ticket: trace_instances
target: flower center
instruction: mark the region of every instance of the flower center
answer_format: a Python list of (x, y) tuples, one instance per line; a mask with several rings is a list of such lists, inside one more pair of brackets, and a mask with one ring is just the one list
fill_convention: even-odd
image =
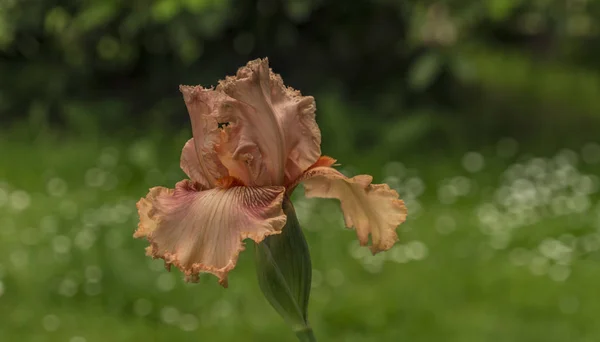
[(244, 184), (244, 182), (237, 178), (232, 176), (227, 176), (217, 179), (215, 186), (223, 189), (227, 189), (238, 186), (246, 186), (246, 184)]

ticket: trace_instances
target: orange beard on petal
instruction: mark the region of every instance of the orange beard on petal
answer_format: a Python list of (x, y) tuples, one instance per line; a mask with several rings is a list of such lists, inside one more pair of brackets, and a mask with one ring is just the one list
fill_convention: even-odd
[(227, 176), (217, 179), (215, 186), (223, 189), (227, 189), (238, 186), (246, 186), (246, 184), (244, 184), (244, 182), (237, 178), (232, 176)]

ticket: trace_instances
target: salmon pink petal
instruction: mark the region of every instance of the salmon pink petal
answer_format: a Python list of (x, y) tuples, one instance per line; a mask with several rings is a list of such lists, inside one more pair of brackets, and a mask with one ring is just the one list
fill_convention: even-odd
[(194, 141), (194, 138), (190, 138), (186, 143), (182, 151), (180, 161), (180, 166), (181, 168), (191, 180), (201, 184), (204, 188), (209, 188), (215, 185), (214, 184), (210, 185), (212, 180), (214, 183), (214, 176), (210, 173), (205, 176), (206, 169), (203, 168), (197, 153)]
[[(250, 106), (234, 99), (222, 92), (200, 87), (180, 86), (182, 92), (186, 101), (192, 124), (196, 149), (199, 153), (200, 159), (205, 158), (209, 167), (216, 171), (210, 173), (238, 178), (248, 185), (265, 185), (276, 184), (271, 181), (271, 173), (267, 169), (275, 167), (270, 159), (272, 146), (266, 143), (278, 141), (279, 137), (272, 134), (278, 132), (260, 119), (257, 112)], [(204, 139), (202, 143), (197, 142), (199, 138)], [(280, 158), (273, 160), (277, 162)]]
[(227, 273), (235, 267), (239, 253), (245, 248), (242, 240), (249, 238), (258, 243), (267, 236), (280, 233), (287, 219), (282, 209), (285, 188), (281, 187), (253, 187), (235, 186), (235, 182), (223, 182), (234, 186), (226, 189), (218, 187), (204, 191), (198, 183), (185, 180), (178, 183), (174, 190), (160, 187), (152, 188), (146, 198), (141, 199), (137, 204), (140, 217), (140, 223), (134, 237), (147, 237), (151, 244), (147, 251), (151, 257), (164, 259), (166, 267), (174, 265), (184, 272), (188, 281), (197, 281), (199, 273), (204, 272), (212, 273), (219, 278), (219, 283), (227, 288)]
[(214, 187), (216, 180), (220, 178), (229, 175), (227, 169), (220, 161), (215, 149), (220, 139), (220, 134), (218, 117), (213, 115), (214, 107), (219, 105), (219, 102), (207, 95), (213, 93), (213, 90), (203, 88), (198, 86), (194, 87), (190, 86), (180, 86), (192, 124), (192, 130), (194, 138), (188, 141), (182, 150), (181, 163), (182, 168), (190, 178), (204, 185), (208, 184), (210, 187)]
[(316, 105), (313, 96), (302, 96), (300, 92), (290, 87), (285, 86), (280, 75), (270, 72), (271, 97), (276, 116), (283, 132), (286, 151), (286, 158), (284, 176), (286, 185), (299, 177), (310, 166), (317, 161), (321, 154), (321, 134), (315, 119)]
[(350, 228), (355, 228), (360, 244), (366, 246), (371, 235), (371, 244), (370, 248), (373, 254), (390, 249), (398, 239), (395, 229), (406, 220), (407, 210), (403, 201), (399, 199), (398, 193), (386, 184), (371, 184), (373, 178), (368, 175), (359, 175), (350, 179), (331, 167), (318, 166), (310, 169), (298, 180), (304, 183), (305, 197), (335, 198), (340, 200), (346, 226)]
[[(320, 157), (321, 134), (315, 120), (315, 100), (309, 96), (303, 96), (297, 91), (284, 85), (282, 79), (269, 68), (268, 58), (250, 61), (246, 66), (239, 69), (235, 77), (228, 77), (217, 85), (216, 91), (221, 92), (238, 101), (231, 112), (230, 122), (233, 124), (226, 130), (226, 139), (221, 139), (223, 149), (220, 155), (226, 155), (237, 161), (263, 163), (264, 167), (253, 165), (252, 171), (258, 185), (269, 184), (284, 185), (300, 176), (305, 170)], [(269, 172), (266, 179), (264, 174), (258, 174), (263, 171)]]

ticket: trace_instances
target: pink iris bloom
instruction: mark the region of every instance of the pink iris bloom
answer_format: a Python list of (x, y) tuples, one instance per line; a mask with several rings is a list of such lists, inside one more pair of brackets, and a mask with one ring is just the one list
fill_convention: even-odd
[(186, 281), (197, 281), (199, 273), (206, 272), (216, 275), (221, 285), (227, 288), (227, 274), (235, 267), (239, 254), (244, 248), (243, 240), (249, 238), (259, 243), (268, 236), (281, 233), (287, 220), (281, 205), (299, 183), (303, 183), (306, 197), (335, 198), (340, 201), (346, 226), (355, 229), (361, 246), (367, 245), (371, 236), (371, 250), (373, 254), (390, 249), (397, 240), (396, 227), (406, 220), (407, 210), (398, 193), (385, 184), (371, 184), (373, 176), (361, 175), (349, 178), (332, 168), (335, 160), (320, 154), (321, 135), (315, 119), (315, 99), (284, 85), (280, 76), (272, 72), (266, 59), (257, 59), (240, 68), (234, 77), (228, 76), (215, 88), (204, 88), (200, 86), (180, 86), (192, 123), (193, 137), (183, 147), (180, 166), (190, 179), (178, 182), (174, 189), (155, 187), (150, 189), (148, 195), (137, 203), (140, 221), (134, 237), (145, 237), (150, 243), (146, 255), (164, 259), (167, 269), (174, 265), (186, 274)]

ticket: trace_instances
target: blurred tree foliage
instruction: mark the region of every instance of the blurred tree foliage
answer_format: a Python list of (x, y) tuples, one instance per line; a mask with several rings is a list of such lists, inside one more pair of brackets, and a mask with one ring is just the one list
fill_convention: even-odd
[(71, 0), (0, 0), (0, 124), (4, 127), (24, 123), (33, 133), (60, 127), (82, 134), (96, 134), (154, 127), (162, 129), (183, 127), (188, 123), (177, 87), (179, 83), (211, 85), (252, 58), (268, 56), (275, 71), (282, 74), (287, 83), (308, 94), (320, 95), (319, 108), (338, 108), (326, 112), (325, 128), (350, 122), (361, 123), (346, 130), (365, 128), (361, 139), (377, 133), (374, 122), (389, 121), (385, 136), (390, 142), (431, 129), (431, 116), (480, 116), (486, 113), (508, 115), (496, 106), (508, 97), (535, 104), (522, 112), (537, 111), (537, 103), (547, 103), (549, 109), (562, 106), (578, 113), (597, 115), (600, 111), (599, 84), (600, 46), (598, 37), (600, 2), (588, 0), (510, 0), (404, 1), (382, 0), (369, 1), (323, 0)]

